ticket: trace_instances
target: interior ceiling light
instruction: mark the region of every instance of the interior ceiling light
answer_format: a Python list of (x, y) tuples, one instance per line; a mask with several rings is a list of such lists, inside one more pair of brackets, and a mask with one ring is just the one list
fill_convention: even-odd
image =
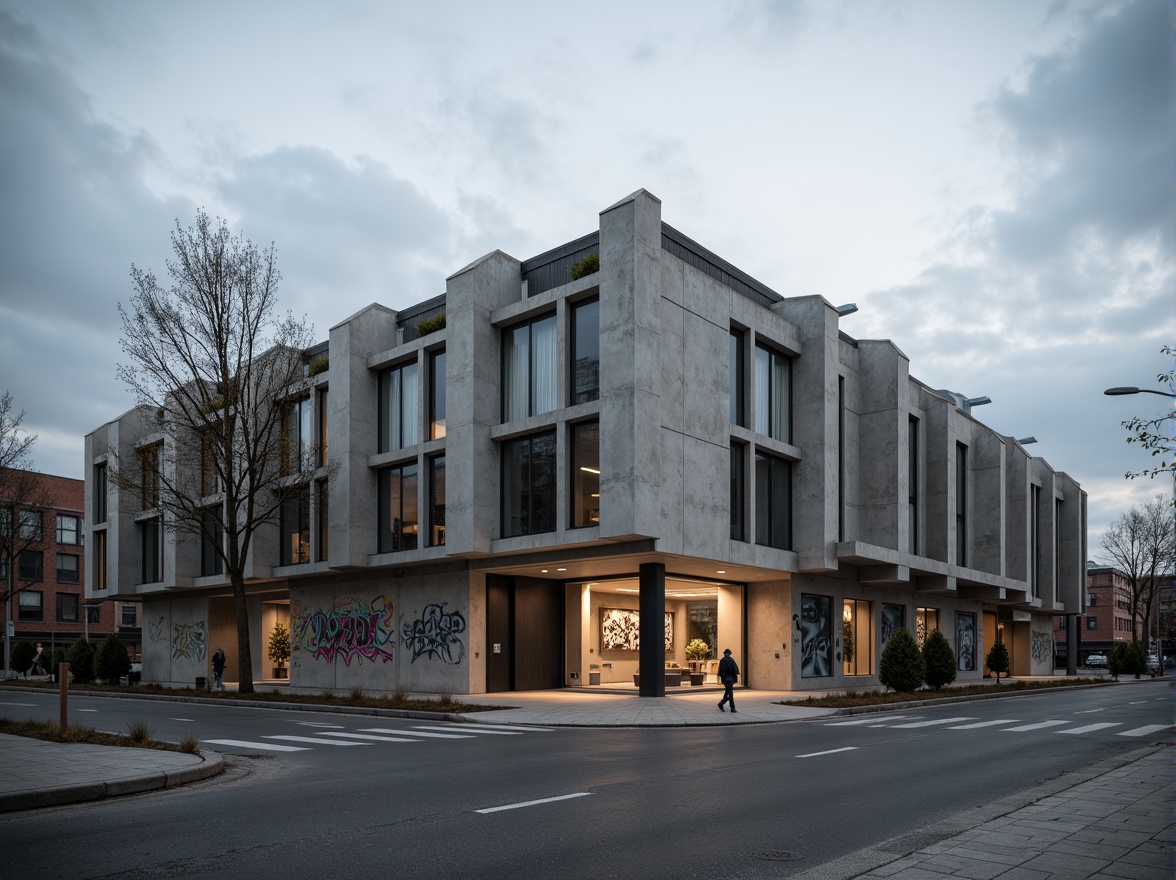
[(585, 466), (581, 466), (580, 470), (586, 472), (598, 475), (601, 474), (599, 470)]
[(568, 570), (565, 568), (557, 568), (557, 572), (564, 572)]
[(727, 572), (724, 570), (717, 570), (716, 573), (719, 574), (724, 574)]

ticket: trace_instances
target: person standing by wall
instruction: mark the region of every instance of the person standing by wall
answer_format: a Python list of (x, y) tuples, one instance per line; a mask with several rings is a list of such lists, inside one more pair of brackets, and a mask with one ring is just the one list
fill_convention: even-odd
[(719, 661), (718, 676), (725, 689), (723, 698), (718, 704), (719, 711), (724, 711), (724, 704), (730, 703), (731, 713), (736, 713), (733, 697), (733, 686), (738, 681), (739, 669), (731, 654), (731, 649), (725, 649), (723, 658)]
[(226, 656), (222, 648), (218, 647), (212, 658), (212, 663), (215, 679), (215, 686), (217, 690), (224, 691), (223, 682), (223, 677), (227, 660)]

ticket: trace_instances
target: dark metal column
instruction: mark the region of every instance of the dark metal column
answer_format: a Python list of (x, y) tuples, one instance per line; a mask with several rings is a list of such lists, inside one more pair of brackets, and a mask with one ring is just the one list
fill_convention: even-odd
[(1068, 615), (1066, 623), (1066, 675), (1071, 676), (1077, 675), (1078, 665), (1079, 639), (1078, 641), (1080, 615)]
[(661, 563), (644, 563), (639, 566), (639, 666), (640, 680), (639, 695), (643, 697), (665, 697), (665, 629), (664, 625), (665, 605), (665, 566)]

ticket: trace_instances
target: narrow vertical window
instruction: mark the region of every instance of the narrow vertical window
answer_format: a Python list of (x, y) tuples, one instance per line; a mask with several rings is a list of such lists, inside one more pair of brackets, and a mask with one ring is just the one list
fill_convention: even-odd
[(414, 445), (419, 442), (418, 411), (418, 364), (414, 362), (381, 372), (379, 383), (379, 452), (386, 452)]
[(431, 546), (440, 546), (446, 544), (445, 510), (446, 504), (445, 455), (438, 455), (430, 458), (429, 489), (429, 542)]
[(967, 551), (968, 542), (967, 527), (967, 447), (961, 443), (957, 443), (956, 472), (956, 565), (963, 567), (968, 564)]
[(202, 515), (201, 550), (201, 577), (221, 575), (223, 572), (222, 558), (220, 551), (223, 546), (223, 527), (221, 517), (221, 510), (219, 506), (204, 508)]
[(324, 388), (318, 391), (316, 396), (317, 400), (316, 410), (317, 414), (317, 432), (316, 467), (326, 467), (329, 460), (328, 429), (328, 389)]
[(380, 471), (379, 524), (379, 553), (416, 549), (418, 545), (418, 469), (416, 464), (408, 464)]
[(218, 461), (218, 449), (219, 439), (214, 428), (204, 431), (201, 442), (201, 471), (202, 495), (207, 496), (217, 494), (221, 491)]
[(1054, 552), (1053, 579), (1053, 601), (1058, 603), (1059, 597), (1061, 555), (1061, 525), (1062, 503), (1061, 499), (1055, 499), (1053, 525), (1053, 548)]
[(845, 599), (843, 603), (842, 634), (842, 649), (843, 671), (845, 675), (869, 675), (873, 672), (872, 662), (874, 653), (871, 603), (863, 600)]
[(287, 475), (296, 474), (312, 466), (313, 461), (310, 452), (313, 437), (311, 428), (312, 412), (310, 396), (300, 400), (289, 402), (286, 406), (283, 420), (281, 440), (282, 444), (282, 474)]
[(107, 590), (107, 534), (105, 530), (93, 532), (93, 580), (92, 585), (94, 590)]
[(572, 337), (572, 403), (577, 404), (599, 399), (599, 299), (594, 299), (578, 303), (572, 309), (573, 332)]
[(791, 442), (790, 409), (790, 360), (782, 354), (761, 344), (757, 344), (755, 352), (755, 393), (756, 397), (755, 432), (786, 442)]
[(316, 484), (317, 544), (316, 561), (327, 561), (329, 557), (329, 484), (327, 480), (320, 480)]
[(731, 423), (746, 428), (745, 377), (744, 333), (737, 330), (731, 330), (729, 340), (729, 397), (730, 419)]
[(908, 424), (908, 550), (913, 556), (918, 554), (919, 507), (918, 503), (919, 495), (919, 464), (918, 419), (909, 416)]
[(838, 541), (845, 541), (845, 496), (846, 462), (845, 443), (846, 439), (845, 424), (845, 380), (844, 376), (838, 376), (838, 383)]
[(507, 422), (552, 411), (557, 406), (557, 346), (556, 319), (553, 314), (503, 331), (502, 360), (502, 380), (503, 420)]
[(1040, 542), (1040, 500), (1041, 488), (1034, 484), (1031, 488), (1030, 513), (1030, 546), (1029, 575), (1031, 595), (1035, 598), (1040, 598), (1040, 561), (1041, 557)]
[(553, 431), (502, 443), (502, 537), (553, 531), (556, 526), (556, 436)]
[(92, 498), (93, 518), (95, 524), (105, 523), (107, 518), (107, 473), (105, 464), (95, 465), (93, 472)]
[(746, 445), (732, 441), (730, 451), (730, 491), (729, 495), (730, 511), (730, 539), (740, 541), (746, 541), (745, 515), (746, 507), (746, 484), (745, 461)]
[(790, 462), (758, 451), (755, 457), (755, 473), (756, 543), (781, 549), (790, 549)]
[(154, 583), (162, 580), (163, 558), (163, 546), (162, 523), (161, 518), (154, 518), (140, 523), (141, 541), (141, 573), (142, 583)]
[(430, 439), (440, 439), (446, 437), (446, 351), (439, 351), (431, 354), (429, 374), (430, 390)]
[(571, 466), (572, 527), (598, 526), (600, 517), (600, 478), (599, 425), (596, 421), (572, 426), (572, 459)]
[(282, 502), (280, 517), (281, 540), (280, 557), (280, 565), (292, 565), (310, 562), (310, 533), (309, 486), (302, 486)]

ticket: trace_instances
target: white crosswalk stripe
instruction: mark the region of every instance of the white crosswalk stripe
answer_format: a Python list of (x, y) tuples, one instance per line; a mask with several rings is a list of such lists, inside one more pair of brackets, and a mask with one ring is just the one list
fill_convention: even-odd
[[(873, 717), (834, 722), (824, 722), (823, 726), (851, 727), (890, 727), (896, 729), (919, 729), (939, 727), (949, 730), (973, 730), (1000, 727), (1009, 732), (1030, 732), (1058, 727), (1074, 722), (1053, 719), (1032, 723), (1019, 724), (1019, 719), (998, 719), (975, 721), (968, 717), (953, 717), (940, 719), (912, 720), (925, 718), (918, 715), (909, 716), (897, 715), (883, 718)], [(1078, 735), (1100, 732), (1124, 726), (1124, 722), (1098, 722), (1061, 730), (1050, 730), (1051, 733)], [(1118, 736), (1142, 737), (1170, 729), (1174, 725), (1162, 724), (1153, 724), (1116, 732)], [(951, 724), (957, 721), (966, 721), (971, 723)], [(1020, 726), (1007, 727), (1016, 724)]]
[(824, 726), (885, 726), (894, 721), (920, 718), (923, 716), (915, 715), (912, 716), (900, 715), (883, 717), (877, 716), (838, 722), (828, 723)]
[(288, 735), (272, 735), (270, 736), (263, 736), (263, 739), (270, 739), (286, 741), (319, 744), (324, 744), (334, 746), (367, 746), (371, 743), (335, 741), (322, 738)]
[(375, 733), (390, 733), (412, 737), (423, 738), (451, 739), (472, 738), (472, 735), (468, 735), (445, 733), (434, 733), (422, 731), (398, 729), (370, 728), (365, 728), (364, 731)]
[[(480, 734), (497, 735), (522, 735), (524, 731), (520, 729), (516, 730), (511, 730), (489, 729), (487, 728), (476, 731)], [(417, 730), (436, 731), (451, 732), (456, 728), (452, 727), (446, 727), (422, 725), (418, 725), (413, 729)], [(461, 725), (462, 729), (467, 726)]]
[(420, 742), (417, 738), (405, 737), (383, 736), (364, 733), (351, 733), (344, 731), (324, 731), (322, 736), (333, 736), (351, 739), (370, 741), (403, 743), (408, 742)]
[(1057, 731), (1057, 733), (1064, 734), (1077, 735), (1108, 728), (1122, 726), (1122, 723), (1095, 723), (1079, 727), (1065, 730)]
[(961, 716), (942, 719), (938, 719), (908, 723), (899, 724), (891, 726), (897, 729), (906, 729), (921, 728), (949, 724), (953, 722), (973, 720), (974, 716)]
[[(283, 752), (313, 751), (315, 746), (370, 746), (380, 744), (420, 743), (429, 740), (447, 740), (474, 739), (481, 735), (492, 736), (516, 736), (531, 732), (550, 732), (553, 728), (534, 728), (510, 725), (445, 723), (399, 727), (383, 727), (361, 728), (357, 733), (341, 729), (343, 725), (318, 722), (294, 722), (302, 728), (311, 727), (304, 735), (288, 734), (260, 735), (259, 740), (220, 739), (200, 740), (210, 745), (218, 745), (243, 750)], [(297, 743), (289, 745), (279, 743)]]
[(948, 728), (954, 730), (965, 730), (976, 729), (998, 725), (1015, 723), (1020, 719), (996, 719), (987, 721), (955, 726)]
[(309, 751), (304, 747), (288, 746), (275, 743), (266, 743), (229, 739), (211, 739), (200, 741), (211, 745), (221, 745), (245, 749), (258, 749), (279, 752), (290, 752)]
[(1050, 720), (1046, 721), (1009, 728), (1005, 728), (1003, 732), (1022, 732), (1035, 730), (1072, 723), (1064, 720)]
[(1173, 725), (1166, 725), (1152, 724), (1130, 730), (1120, 732), (1116, 735), (1123, 736), (1140, 737), (1152, 734), (1160, 731), (1169, 729)]

